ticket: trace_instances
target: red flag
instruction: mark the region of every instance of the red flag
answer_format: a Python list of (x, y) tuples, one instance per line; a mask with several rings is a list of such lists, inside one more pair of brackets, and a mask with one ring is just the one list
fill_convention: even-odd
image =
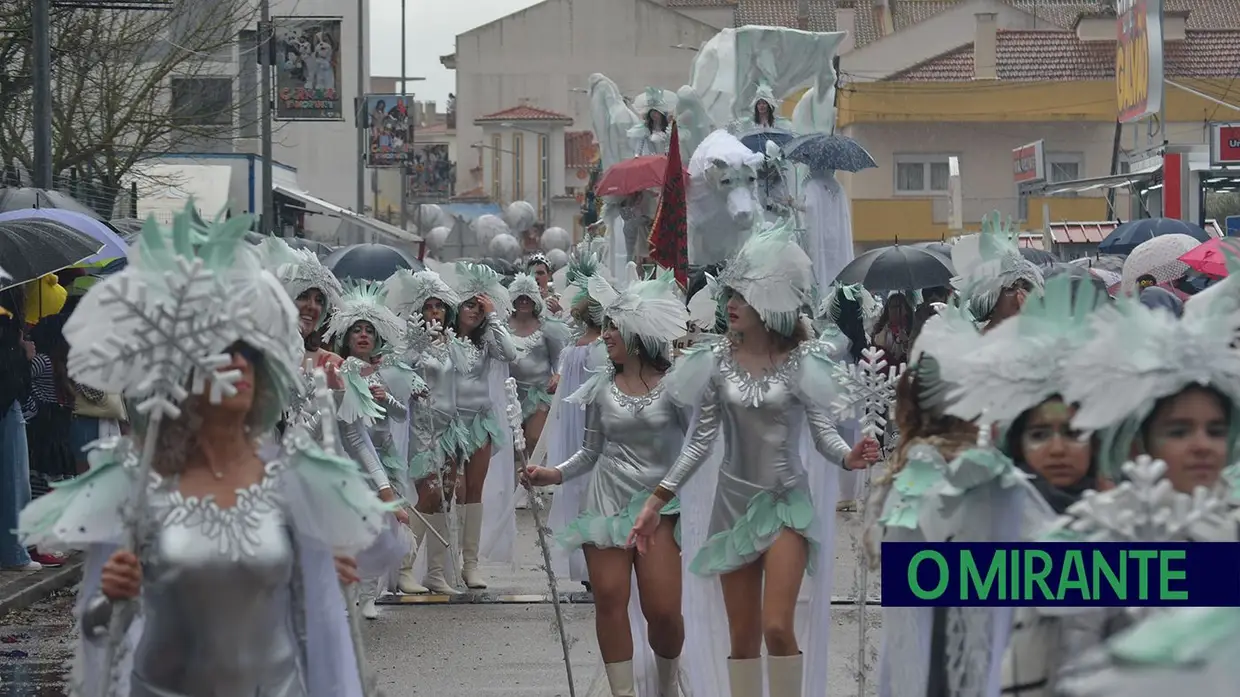
[(687, 217), (686, 181), (681, 158), (677, 124), (672, 121), (667, 163), (660, 200), (648, 240), (650, 258), (659, 265), (674, 271), (677, 280), (683, 287), (688, 288)]

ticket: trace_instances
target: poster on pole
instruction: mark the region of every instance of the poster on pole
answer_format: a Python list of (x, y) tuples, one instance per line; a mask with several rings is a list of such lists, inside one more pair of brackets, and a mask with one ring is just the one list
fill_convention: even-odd
[(1117, 6), (1116, 80), (1118, 108), (1118, 120), (1123, 123), (1131, 123), (1162, 112), (1164, 73), (1163, 30), (1163, 0), (1119, 0)]
[(341, 39), (342, 18), (292, 16), (272, 18), (276, 65), (274, 119), (287, 121), (344, 121), (345, 107), (342, 100)]
[(408, 106), (411, 102), (411, 96), (391, 94), (371, 94), (365, 96), (366, 123), (368, 145), (366, 155), (366, 163), (369, 168), (385, 168), (398, 167), (407, 161), (414, 142), (414, 122), (410, 117)]

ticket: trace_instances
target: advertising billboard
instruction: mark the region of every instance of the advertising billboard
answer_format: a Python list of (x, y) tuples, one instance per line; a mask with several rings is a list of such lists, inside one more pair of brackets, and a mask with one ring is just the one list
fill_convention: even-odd
[(1118, 120), (1123, 123), (1131, 123), (1161, 112), (1163, 99), (1164, 61), (1162, 20), (1163, 16), (1163, 0), (1119, 0), (1117, 4), (1117, 27), (1116, 78), (1118, 109)]

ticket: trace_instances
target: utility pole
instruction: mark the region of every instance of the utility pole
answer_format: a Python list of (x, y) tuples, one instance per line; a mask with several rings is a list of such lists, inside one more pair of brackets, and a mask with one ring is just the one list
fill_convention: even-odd
[(33, 0), (32, 5), (32, 30), (34, 83), (33, 88), (33, 148), (34, 160), (33, 183), (36, 188), (51, 189), (53, 185), (52, 141), (51, 54), (50, 50), (51, 36), (50, 20), (52, 0)]
[[(412, 108), (407, 87), (407, 64), (406, 60), (407, 42), (407, 25), (406, 12), (407, 0), (401, 0), (401, 92), (406, 111), (406, 120), (410, 127), (409, 131), (404, 135), (409, 136), (416, 127), (414, 121), (417, 111)], [(408, 220), (408, 200), (409, 168), (408, 155), (414, 146), (414, 142), (405, 142), (405, 152), (398, 155), (399, 159), (400, 185), (400, 228), (406, 231)]]
[(366, 140), (365, 124), (366, 112), (364, 95), (366, 91), (365, 48), (365, 25), (366, 17), (365, 12), (366, 0), (358, 0), (358, 45), (356, 61), (357, 65), (357, 91), (355, 101), (355, 121), (357, 129), (356, 213), (364, 216), (366, 187), (365, 178)]
[(260, 220), (260, 233), (280, 236), (284, 236), (276, 221), (273, 176), (273, 96), (271, 66), (271, 55), (273, 30), (270, 13), (270, 0), (260, 0), (260, 16), (259, 47), (261, 94), (261, 172), (263, 184), (262, 201), (262, 212)]

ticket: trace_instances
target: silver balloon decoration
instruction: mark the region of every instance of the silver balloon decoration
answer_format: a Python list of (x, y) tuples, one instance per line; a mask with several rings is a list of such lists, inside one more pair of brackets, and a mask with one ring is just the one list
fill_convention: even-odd
[(531, 228), (537, 220), (537, 213), (533, 205), (525, 201), (515, 201), (506, 208), (503, 214), (504, 221), (510, 227), (514, 234), (520, 235)]
[(444, 247), (451, 233), (451, 229), (444, 226), (439, 226), (430, 230), (425, 237), (425, 241), (428, 255), (432, 257), (438, 258)]
[(510, 262), (515, 262), (520, 259), (522, 250), (521, 245), (517, 238), (510, 234), (497, 234), (488, 244), (487, 250), (490, 255), (499, 259)]
[(420, 229), (425, 230), (432, 230), (438, 227), (443, 227), (452, 228), (455, 222), (452, 216), (436, 204), (422, 204), (419, 209), (412, 211), (413, 223), (420, 223)]
[(544, 252), (549, 252), (553, 250), (558, 250), (567, 251), (571, 246), (572, 242), (572, 238), (569, 232), (562, 228), (558, 227), (550, 227), (543, 232), (540, 239), (540, 246)]
[(511, 228), (497, 215), (487, 214), (478, 217), (472, 224), (480, 249), (487, 250), (492, 240), (501, 235), (511, 235)]
[(552, 271), (557, 270), (566, 266), (568, 262), (568, 253), (562, 249), (552, 249), (546, 252), (546, 256), (551, 265)]

